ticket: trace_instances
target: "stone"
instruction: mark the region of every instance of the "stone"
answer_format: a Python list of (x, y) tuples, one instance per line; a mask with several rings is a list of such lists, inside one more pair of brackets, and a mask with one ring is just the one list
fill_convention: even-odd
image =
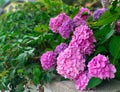
[(109, 80), (111, 81), (107, 81), (96, 87), (96, 89), (87, 91), (83, 91), (77, 90), (75, 89), (75, 85), (73, 81), (55, 81), (45, 85), (44, 88), (44, 92), (120, 92), (120, 81), (118, 80)]

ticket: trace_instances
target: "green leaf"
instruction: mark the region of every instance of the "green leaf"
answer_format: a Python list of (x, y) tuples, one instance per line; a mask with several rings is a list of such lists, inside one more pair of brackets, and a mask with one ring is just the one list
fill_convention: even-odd
[(48, 72), (44, 75), (44, 79), (46, 83), (53, 81), (52, 80), (52, 74)]
[(119, 64), (115, 66), (117, 71), (116, 70), (115, 77), (115, 78), (120, 79), (120, 64)]
[(36, 85), (40, 83), (40, 80), (41, 72), (39, 68), (34, 68), (33, 71), (33, 81), (35, 84)]
[(98, 78), (93, 78), (95, 77), (91, 78), (87, 86), (87, 88), (91, 89), (92, 88), (93, 88), (102, 83), (102, 80)]
[(107, 52), (107, 49), (103, 46), (99, 45), (101, 46), (97, 47), (95, 52), (94, 55), (96, 55), (102, 52)]
[[(97, 41), (101, 40), (102, 42), (104, 38), (105, 40), (105, 36), (107, 39), (107, 36), (105, 35), (112, 33), (111, 32), (110, 24), (106, 24), (108, 25), (104, 25), (100, 28), (98, 29), (100, 30), (95, 30), (94, 33), (95, 36)], [(109, 36), (110, 35), (108, 35), (108, 36)]]
[(33, 75), (39, 77), (40, 77), (41, 73), (40, 69), (38, 68), (34, 68), (33, 71)]
[(89, 16), (87, 19), (87, 22), (89, 22), (93, 21), (93, 16)]
[(27, 53), (22, 53), (17, 57), (18, 61), (23, 62), (27, 61), (28, 60)]
[(118, 0), (114, 0), (112, 4), (112, 7), (110, 9), (111, 12), (115, 12), (114, 11), (117, 6)]
[(23, 84), (19, 84), (18, 86), (17, 84), (16, 92), (23, 92), (24, 90), (24, 88)]
[(106, 41), (114, 34), (115, 30), (111, 29), (109, 33), (107, 33), (105, 37), (101, 43), (102, 44)]
[(23, 69), (18, 69), (17, 72), (18, 74), (22, 74), (23, 73)]
[(115, 59), (120, 58), (120, 36), (113, 36), (110, 41), (109, 46), (109, 50), (111, 54), (114, 58), (113, 63)]

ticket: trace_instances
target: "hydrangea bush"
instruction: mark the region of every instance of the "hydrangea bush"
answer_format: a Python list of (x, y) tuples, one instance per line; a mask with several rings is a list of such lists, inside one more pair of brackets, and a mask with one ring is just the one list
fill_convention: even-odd
[[(120, 12), (119, 7), (117, 7), (118, 0), (115, 0), (109, 9), (108, 4), (108, 0), (101, 0), (101, 1), (103, 8), (95, 10), (95, 12), (90, 11), (88, 8), (81, 7), (77, 14), (72, 18), (70, 18), (67, 14), (63, 13), (61, 13), (57, 16), (53, 18), (51, 18), (49, 24), (51, 31), (52, 31), (57, 34), (61, 35), (62, 39), (66, 39), (66, 43), (62, 43), (56, 47), (56, 48), (52, 54), (55, 53), (54, 55), (48, 59), (47, 60), (44, 56), (47, 52), (41, 56), (41, 61), (40, 59), (41, 64), (43, 64), (47, 62), (46, 67), (47, 65), (50, 69), (50, 65), (52, 69), (53, 60), (54, 62), (56, 59), (56, 65), (55, 69), (57, 70), (57, 73), (65, 78), (69, 79), (75, 82), (75, 85), (76, 89), (84, 90), (93, 88), (102, 83), (102, 81), (107, 80), (109, 81), (114, 78), (120, 79), (120, 61), (119, 63), (120, 55), (120, 51), (119, 47), (120, 43), (120, 35), (119, 37), (120, 29)], [(110, 20), (108, 22), (107, 18), (108, 19)], [(113, 19), (112, 17), (115, 15)], [(43, 68), (44, 70), (44, 66), (42, 66)]]
[[(35, 85), (41, 84), (39, 88), (43, 85), (54, 80), (54, 76), (60, 77), (57, 79), (64, 80), (68, 80), (74, 81), (76, 89), (82, 90), (86, 90), (91, 89), (101, 84), (104, 80), (109, 81), (114, 78), (116, 79), (120, 79), (120, 35), (120, 9), (118, 0), (114, 0), (108, 8), (108, 0), (101, 0), (103, 7), (98, 8), (94, 11), (93, 7), (88, 8), (79, 6), (75, 5), (71, 6), (65, 4), (61, 1), (70, 1), (68, 0), (38, 0), (39, 2), (30, 3), (26, 3), (21, 6), (18, 6), (16, 11), (12, 12), (6, 13), (0, 16), (0, 68), (0, 90), (4, 89), (5, 90), (10, 90), (10, 92), (23, 92), (25, 88), (31, 89), (28, 87), (31, 83)], [(84, 1), (87, 2), (88, 0)]]

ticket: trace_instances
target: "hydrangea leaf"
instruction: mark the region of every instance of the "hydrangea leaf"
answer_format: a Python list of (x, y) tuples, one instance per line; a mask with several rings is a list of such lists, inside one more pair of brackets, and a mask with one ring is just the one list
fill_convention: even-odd
[(38, 68), (34, 68), (33, 71), (33, 80), (36, 85), (40, 83), (40, 78), (41, 74), (42, 74), (40, 69)]
[(120, 64), (116, 66), (116, 67), (117, 73), (116, 71), (115, 77), (118, 79), (120, 79)]
[(110, 41), (109, 46), (109, 50), (111, 54), (114, 58), (113, 63), (115, 59), (120, 58), (120, 36), (113, 36)]
[(92, 88), (93, 88), (102, 83), (102, 80), (98, 78), (93, 78), (95, 77), (91, 78), (87, 86), (87, 88), (91, 89)]

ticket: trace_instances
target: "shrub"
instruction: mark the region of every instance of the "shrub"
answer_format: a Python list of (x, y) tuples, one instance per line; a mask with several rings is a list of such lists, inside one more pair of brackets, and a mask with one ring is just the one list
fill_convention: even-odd
[(61, 36), (53, 34), (50, 30), (48, 25), (49, 23), (50, 17), (53, 17), (61, 12), (67, 12), (68, 15), (72, 14), (71, 13), (75, 14), (73, 13), (79, 9), (74, 7), (63, 4), (60, 0), (51, 0), (53, 1), (48, 0), (44, 0), (44, 3), (43, 1), (34, 3), (25, 3), (21, 6), (18, 6), (17, 11), (8, 13), (1, 16), (0, 17), (0, 68), (0, 89), (8, 89), (8, 84), (11, 89), (11, 92), (17, 92), (17, 91), (21, 92), (25, 89), (24, 88), (23, 86), (29, 84), (27, 83), (32, 82), (36, 85), (39, 84), (43, 85), (42, 84), (52, 80), (51, 76), (55, 71), (54, 69), (49, 72), (43, 71), (40, 64), (39, 59), (40, 57), (43, 53), (44, 52), (48, 50), (54, 49), (61, 41), (63, 42), (67, 41), (61, 38)]

